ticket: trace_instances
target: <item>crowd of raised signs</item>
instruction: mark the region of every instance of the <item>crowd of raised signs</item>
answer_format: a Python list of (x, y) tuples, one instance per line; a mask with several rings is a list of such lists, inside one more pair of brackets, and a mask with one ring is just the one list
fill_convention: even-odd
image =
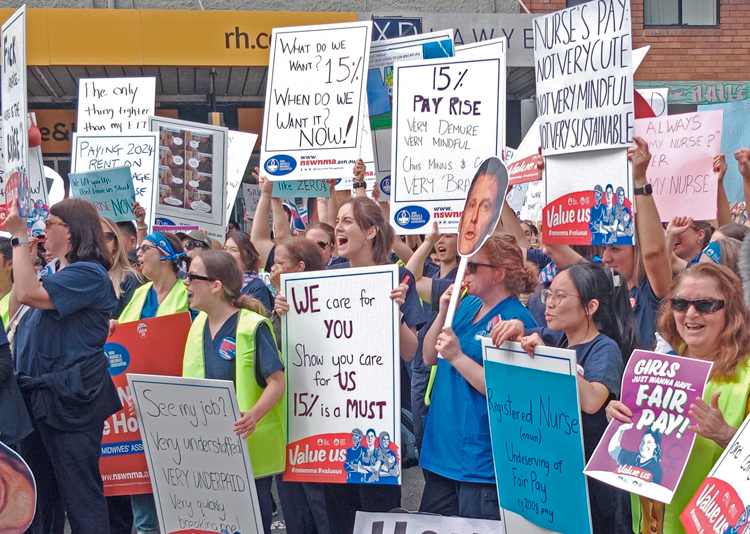
[[(120, 324), (189, 311), (194, 321), (184, 351), (183, 376), (235, 381), (242, 413), (233, 430), (244, 437), (263, 432), (250, 448), (264, 530), (269, 534), (275, 507), (271, 480), (284, 469), (285, 451), (269, 444), (283, 442), (285, 411), (278, 409), (286, 387), (284, 362), (280, 350), (280, 318), (290, 307), (279, 280), (284, 273), (398, 264), (401, 282), (390, 294), (401, 310), (402, 405), (412, 415), (415, 451), (397, 458), (389, 449), (389, 437), (369, 429), (355, 430), (345, 463), (351, 485), (276, 481), (288, 533), (351, 534), (356, 511), (384, 512), (401, 507), (401, 485), (366, 483), (397, 475), (417, 458), (425, 480), (419, 512), (485, 519), (501, 519), (490, 438), (481, 338), (490, 337), (496, 346), (515, 340), (531, 355), (541, 344), (575, 350), (585, 458), (589, 459), (613, 417), (628, 424), (633, 413), (619, 400), (623, 373), (632, 351), (638, 348), (714, 362), (703, 399), (689, 399), (690, 430), (699, 436), (671, 504), (638, 497), (592, 478), (588, 484), (593, 533), (685, 532), (678, 518), (750, 411), (750, 314), (742, 281), (750, 286), (750, 230), (741, 208), (731, 211), (721, 184), (728, 165), (738, 165), (750, 196), (750, 148), (713, 161), (719, 177), (718, 220), (694, 221), (688, 212), (663, 225), (647, 182), (650, 154), (647, 144), (637, 137), (630, 151), (637, 216), (634, 245), (573, 246), (544, 244), (538, 225), (504, 209), (496, 230), (469, 259), (461, 287), (453, 287), (459, 262), (456, 234), (440, 235), (435, 226), (424, 236), (397, 237), (388, 222), (388, 205), (366, 196), (364, 163), (355, 164), (353, 190), (309, 200), (309, 222), (303, 231), (296, 228), (288, 206), (272, 196), (273, 183), (255, 172), (262, 193), (248, 234), (231, 221), (224, 244), (201, 233), (148, 233), (145, 210), (136, 205), (137, 222), (116, 223), (100, 216), (91, 202), (68, 198), (50, 208), (45, 233), (29, 242), (26, 223), (14, 205), (5, 223), (13, 238), (0, 241), (0, 311), (7, 338), (0, 336), (0, 439), (20, 453), (35, 475), (38, 498), (32, 532), (63, 532), (66, 515), (74, 533), (121, 533), (158, 531), (157, 511), (151, 494), (105, 498), (98, 464), (104, 420), (122, 407), (103, 352), (105, 340)], [(660, 481), (661, 437), (658, 431), (646, 433), (636, 452), (613, 441), (608, 450), (620, 465), (634, 466)], [(591, 221), (591, 233), (618, 222), (612, 198)], [(463, 293), (451, 326), (444, 326), (453, 291)], [(519, 415), (509, 403), (502, 411), (508, 418)]]

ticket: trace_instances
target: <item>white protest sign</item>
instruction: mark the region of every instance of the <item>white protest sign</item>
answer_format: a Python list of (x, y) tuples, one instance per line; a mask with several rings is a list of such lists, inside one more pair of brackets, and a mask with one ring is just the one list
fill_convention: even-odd
[(146, 209), (147, 223), (151, 228), (154, 218), (154, 198), (156, 190), (155, 183), (158, 175), (157, 142), (157, 134), (149, 132), (129, 135), (105, 135), (73, 134), (73, 143), (71, 167), (73, 173), (108, 169), (125, 166), (130, 168), (133, 180), (136, 202)]
[(235, 201), (241, 185), (243, 177), (251, 156), (257, 139), (257, 134), (238, 131), (228, 130), (227, 155), (226, 216), (226, 221), (230, 220)]
[(450, 517), (430, 514), (400, 513), (370, 513), (357, 511), (353, 534), (490, 534), (506, 534), (505, 525), (500, 521), (496, 521), (458, 517)]
[(514, 153), (512, 158), (507, 163), (510, 184), (518, 184), (528, 182), (532, 182), (540, 179), (541, 173), (537, 165), (536, 158), (540, 146), (539, 129), (539, 119), (537, 118), (528, 131), (518, 148)]
[(644, 98), (651, 108), (656, 116), (660, 117), (668, 115), (668, 98), (669, 88), (637, 88), (636, 91)]
[(443, 30), (430, 33), (401, 37), (374, 42), (371, 47), (367, 89), (368, 105), (373, 147), (375, 177), (381, 191), (381, 202), (390, 199), (391, 183), (392, 120), (394, 85), (393, 70), (394, 63), (400, 61), (454, 57), (453, 30)]
[(250, 219), (254, 219), (254, 217), (261, 194), (260, 186), (257, 184), (247, 184), (243, 183), (242, 186), (245, 211)]
[(542, 179), (530, 183), (526, 195), (523, 207), (521, 210), (519, 218), (523, 220), (540, 221), (542, 220), (542, 209), (544, 205), (544, 182)]
[(262, 534), (263, 530), (253, 472), (246, 441), (233, 432), (233, 423), (241, 417), (232, 381), (197, 379), (152, 375), (128, 374), (128, 383), (134, 399), (159, 520), (160, 531), (164, 533), (200, 531), (217, 532), (223, 531)]
[(557, 154), (630, 146), (634, 127), (631, 20), (630, 0), (597, 0), (534, 18), (534, 50), (537, 102), (540, 124), (541, 145), (545, 156)]
[(149, 132), (148, 116), (155, 114), (156, 77), (129, 77), (127, 78), (80, 78), (79, 83), (77, 124), (77, 131), (81, 133), (144, 133)]
[(710, 532), (737, 534), (747, 532), (747, 527), (750, 522), (750, 480), (748, 476), (749, 465), (750, 435), (748, 429), (750, 418), (746, 418), (683, 512), (680, 518), (687, 534), (701, 534)]
[(270, 43), (270, 51), (260, 163), (271, 180), (302, 179), (328, 179), (339, 178), (351, 172), (351, 168), (361, 154), (363, 116), (366, 104), (366, 75), (369, 57), (372, 21), (285, 28), (274, 28)]
[[(506, 36), (455, 47), (455, 57), (462, 59), (491, 59), (496, 58), (501, 59), (504, 71), (506, 70), (507, 56), (508, 49)], [(507, 83), (502, 83), (498, 97), (499, 102), (506, 102), (507, 88)], [(506, 138), (506, 125), (504, 120), (500, 126), (501, 138), (501, 146), (505, 148)], [(503, 156), (503, 152), (498, 152), (496, 155), (507, 162)]]
[(288, 300), (291, 309), (282, 317), (282, 352), (285, 358), (287, 383), (288, 421), (287, 465), (283, 480), (293, 481), (382, 484), (401, 484), (400, 387), (399, 305), (389, 297), (391, 290), (399, 284), (399, 271), (396, 265), (286, 274), (281, 275), (281, 292)]
[(3, 154), (5, 158), (5, 177), (3, 188), (5, 195), (5, 205), (0, 207), (0, 220), (4, 221), (9, 211), (9, 203), (18, 198), (21, 217), (31, 216), (29, 189), (29, 159), (27, 111), (26, 27), (26, 6), (22, 5), (2, 26), (3, 54), (0, 95), (4, 134), (2, 138)]
[(228, 128), (161, 117), (149, 117), (151, 131), (159, 134), (159, 177), (158, 190), (155, 196), (155, 224), (171, 226), (199, 225), (209, 236), (224, 241), (226, 232), (227, 160)]
[(394, 96), (391, 201), (391, 223), (398, 234), (421, 234), (436, 220), (441, 233), (456, 233), (468, 190), (477, 168), (489, 157), (504, 153), (503, 134), (505, 127), (505, 102), (497, 99), (507, 81), (503, 57), (488, 59), (466, 59), (452, 58), (394, 64)]

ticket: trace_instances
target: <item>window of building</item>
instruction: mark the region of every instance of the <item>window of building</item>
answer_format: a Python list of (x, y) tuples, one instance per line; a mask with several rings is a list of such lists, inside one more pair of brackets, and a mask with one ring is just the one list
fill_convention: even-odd
[(719, 23), (719, 0), (644, 0), (644, 27), (663, 26), (677, 26), (681, 27), (696, 26), (709, 26), (716, 27)]
[(588, 2), (589, 0), (567, 0), (567, 7), (570, 7)]

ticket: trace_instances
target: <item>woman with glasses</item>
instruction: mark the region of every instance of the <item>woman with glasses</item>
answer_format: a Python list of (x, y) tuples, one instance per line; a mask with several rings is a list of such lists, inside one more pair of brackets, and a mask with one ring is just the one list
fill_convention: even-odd
[(224, 251), (206, 251), (194, 258), (185, 277), (190, 306), (200, 312), (193, 323), (188, 335), (183, 364), (183, 377), (233, 380), (242, 416), (234, 424), (234, 432), (246, 439), (249, 448), (265, 534), (270, 534), (273, 509), (271, 491), (273, 475), (282, 472), (285, 466), (285, 433), (286, 423), (284, 366), (279, 353), (269, 320), (264, 316), (265, 310), (258, 300), (242, 294), (242, 271), (234, 258)]
[[(420, 511), (445, 515), (498, 520), (500, 516), (490, 436), (480, 336), (488, 336), (494, 324), (502, 320), (517, 319), (527, 327), (537, 326), (531, 315), (518, 299), (519, 294), (531, 291), (536, 284), (534, 271), (524, 264), (521, 250), (513, 237), (506, 234), (495, 234), (468, 261), (462, 289), (467, 294), (460, 302), (451, 326), (444, 326), (452, 291), (459, 290), (452, 285), (440, 298), (438, 315), (424, 338), (423, 357), (426, 365), (438, 365), (431, 396), (430, 414), (426, 423), (420, 461), (425, 477), (425, 484)], [(439, 352), (444, 358), (438, 359)]]
[[(142, 244), (137, 250), (137, 256), (141, 266), (141, 272), (148, 282), (135, 290), (132, 297), (119, 316), (119, 323), (126, 323), (156, 317), (160, 317), (188, 311), (189, 307), (187, 287), (180, 280), (184, 267), (185, 252), (177, 237), (168, 233), (155, 232), (146, 236)], [(158, 521), (153, 494), (140, 494), (131, 496), (136, 527), (138, 532), (146, 534), (158, 532)], [(112, 321), (111, 331), (113, 331), (118, 321)]]
[(240, 231), (236, 231), (228, 236), (222, 249), (235, 259), (243, 273), (243, 277), (242, 294), (250, 296), (256, 299), (262, 303), (266, 311), (266, 315), (270, 313), (273, 307), (273, 297), (269, 289), (260, 277), (258, 273), (260, 260), (259, 254), (252, 243), (248, 234)]
[[(675, 353), (685, 357), (712, 361), (713, 365), (703, 397), (690, 405), (689, 415), (694, 425), (687, 427), (698, 435), (682, 477), (670, 504), (666, 505), (641, 497), (632, 496), (633, 530), (640, 533), (685, 533), (679, 517), (749, 412), (750, 374), (748, 359), (750, 352), (750, 313), (742, 297), (742, 288), (738, 276), (724, 266), (710, 263), (698, 263), (677, 275), (659, 311), (658, 322), (659, 332)], [(606, 410), (607, 416), (631, 424), (631, 411), (620, 401), (611, 401)]]
[(12, 235), (13, 254), (14, 300), (30, 308), (20, 320), (15, 335), (16, 376), (34, 424), (34, 432), (19, 443), (20, 452), (34, 473), (38, 490), (37, 511), (32, 528), (34, 532), (63, 532), (66, 513), (73, 533), (93, 533), (109, 532), (108, 516), (99, 464), (105, 419), (123, 407), (108, 372), (109, 364), (104, 352), (109, 320), (117, 301), (108, 273), (112, 260), (106, 246), (97, 209), (89, 202), (79, 199), (67, 199), (51, 207), (48, 221), (46, 247), (60, 262), (60, 270), (38, 280), (29, 254), (27, 220), (20, 217), (17, 205), (13, 202), (5, 226)]
[(341, 258), (334, 255), (335, 249), (335, 231), (330, 225), (324, 222), (313, 222), (307, 228), (305, 232), (305, 237), (316, 243), (320, 249), (320, 253), (326, 268), (330, 268), (332, 265), (346, 262), (346, 258)]
[(109, 271), (110, 278), (112, 282), (118, 302), (117, 308), (112, 316), (119, 317), (122, 311), (131, 299), (136, 288), (142, 283), (142, 279), (140, 275), (130, 264), (122, 240), (122, 236), (116, 223), (107, 217), (101, 217), (101, 225), (107, 247), (113, 259), (113, 264)]
[[(521, 342), (522, 347), (532, 356), (537, 345), (550, 345), (575, 350), (579, 368), (578, 387), (582, 415), (581, 420), (586, 462), (591, 457), (608, 424), (604, 409), (608, 402), (619, 397), (625, 363), (636, 346), (636, 323), (629, 300), (627, 283), (620, 273), (593, 263), (579, 262), (560, 270), (553, 280), (549, 288), (542, 291), (542, 299), (546, 306), (545, 316), (548, 327), (528, 329), (517, 320), (501, 321), (492, 330), (493, 343), (499, 346), (509, 339)], [(628, 514), (618, 514), (618, 510), (627, 510), (627, 493), (593, 479), (588, 479), (593, 533), (598, 534), (630, 533)]]

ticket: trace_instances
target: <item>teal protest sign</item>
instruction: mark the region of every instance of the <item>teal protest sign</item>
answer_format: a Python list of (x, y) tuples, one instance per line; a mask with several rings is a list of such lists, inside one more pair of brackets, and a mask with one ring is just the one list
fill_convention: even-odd
[(725, 154), (728, 167), (724, 180), (724, 186), (729, 202), (744, 202), (743, 181), (733, 154), (738, 150), (750, 146), (750, 100), (743, 100), (727, 103), (699, 105), (697, 110), (723, 110), (723, 117), (721, 143), (721, 153)]
[[(508, 511), (539, 527), (566, 534), (591, 533), (591, 528), (586, 480), (583, 473), (584, 454), (575, 374), (541, 370), (511, 363), (500, 363), (486, 359), (484, 365), (494, 462), (500, 503), (509, 525), (512, 523)], [(521, 360), (533, 360), (523, 353), (516, 356)], [(542, 532), (531, 528), (518, 526), (526, 532)]]
[(322, 197), (330, 197), (330, 187), (327, 181), (321, 180), (292, 180), (288, 181), (273, 181), (273, 191), (272, 196), (275, 198), (299, 198)]
[(120, 167), (98, 171), (82, 172), (69, 174), (70, 188), (70, 197), (79, 198), (92, 202), (97, 208), (101, 216), (106, 216), (117, 222), (134, 220), (133, 207), (135, 200), (135, 192), (130, 167)]

